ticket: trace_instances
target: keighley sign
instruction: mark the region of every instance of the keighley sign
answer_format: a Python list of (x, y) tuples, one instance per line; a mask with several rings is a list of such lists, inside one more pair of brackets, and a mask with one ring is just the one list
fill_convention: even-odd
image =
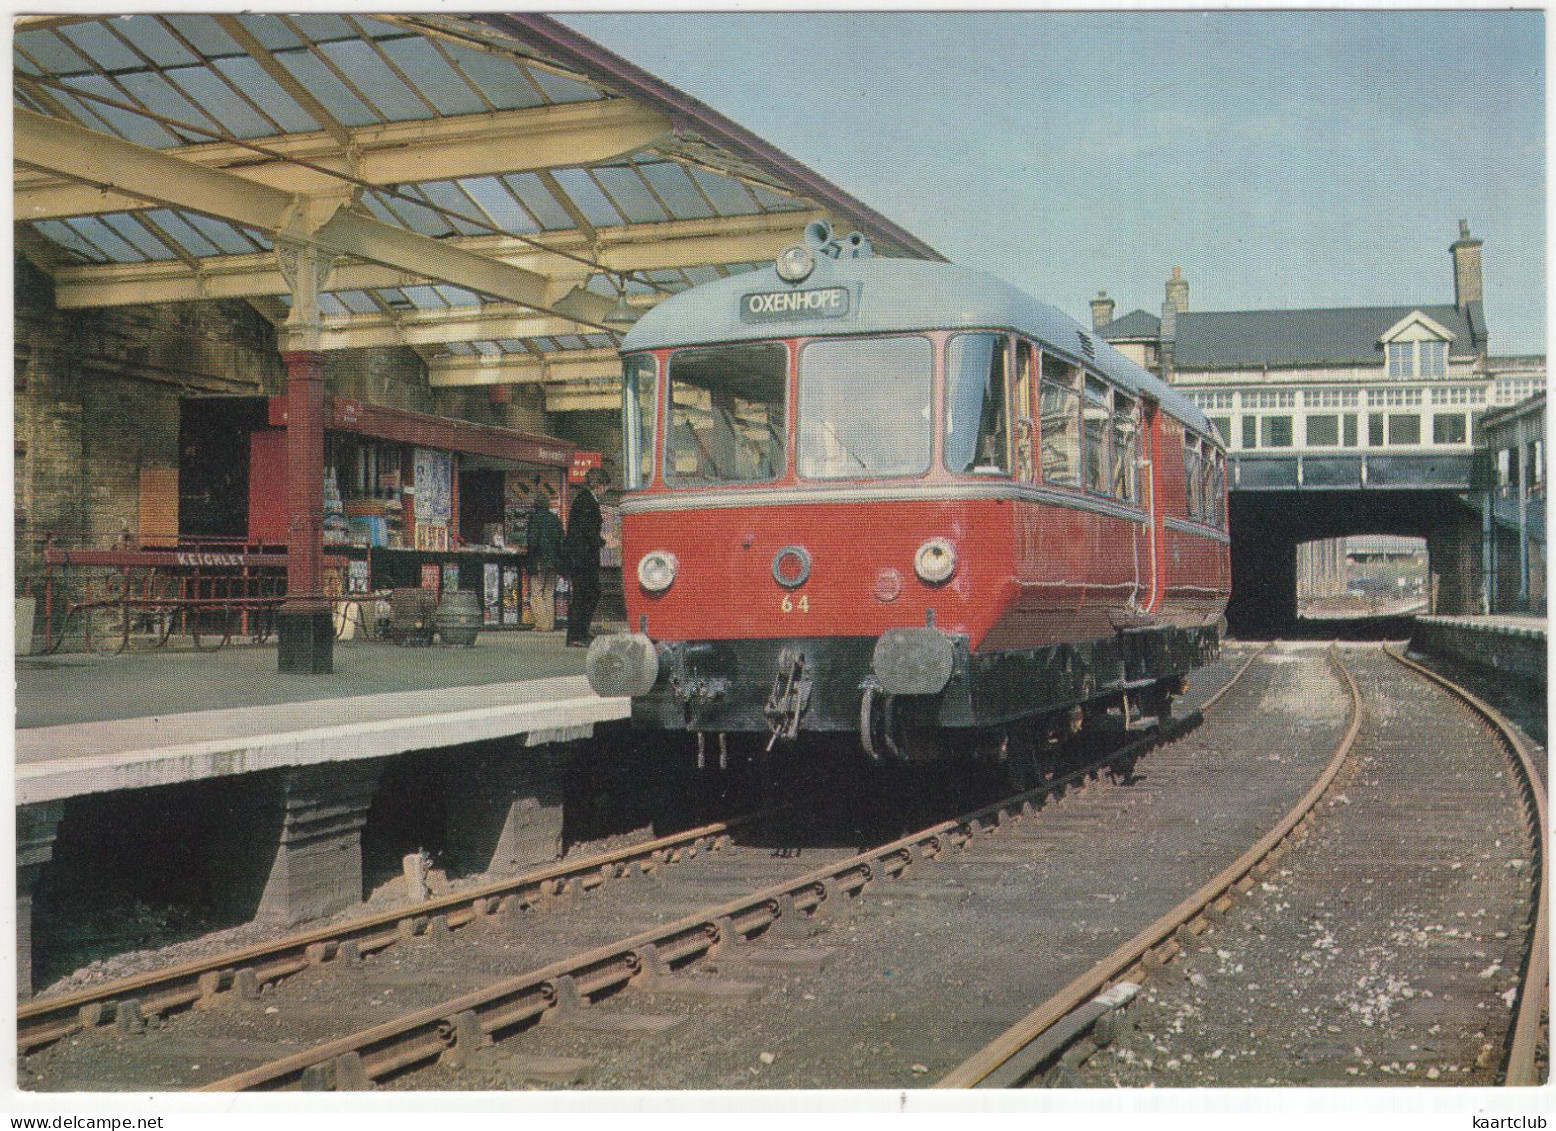
[(740, 317), (744, 322), (762, 322), (838, 318), (848, 316), (851, 307), (849, 290), (845, 285), (815, 289), (744, 294), (740, 301)]

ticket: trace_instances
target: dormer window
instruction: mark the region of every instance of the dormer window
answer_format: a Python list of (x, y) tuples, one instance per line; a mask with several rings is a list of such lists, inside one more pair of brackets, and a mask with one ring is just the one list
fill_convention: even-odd
[(1390, 378), (1438, 378), (1447, 376), (1447, 343), (1439, 340), (1422, 340), (1418, 341), (1397, 341), (1388, 343), (1388, 373)]
[(1392, 379), (1442, 378), (1447, 376), (1448, 345), (1454, 335), (1434, 320), (1416, 310), (1387, 331), (1380, 339), (1386, 353), (1388, 377)]

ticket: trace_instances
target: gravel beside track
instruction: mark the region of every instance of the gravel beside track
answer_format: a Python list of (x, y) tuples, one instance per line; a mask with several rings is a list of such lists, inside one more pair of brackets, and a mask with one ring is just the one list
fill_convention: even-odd
[(1371, 648), (1344, 652), (1363, 695), (1366, 718), (1357, 744), (1357, 775), (1322, 807), (1312, 835), (1213, 929), (1157, 974), (1122, 1018), (1115, 1041), (1078, 1068), (1067, 1064), (1048, 1081), (1088, 1087), (1145, 1086), (1187, 1087), (1281, 1085), (1497, 1084), (1532, 892), (1531, 844), (1518, 810), (1511, 773), (1485, 728), (1450, 696)]

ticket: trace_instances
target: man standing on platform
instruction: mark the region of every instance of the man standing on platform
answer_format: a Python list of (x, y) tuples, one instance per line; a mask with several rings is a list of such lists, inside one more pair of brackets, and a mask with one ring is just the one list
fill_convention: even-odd
[(600, 597), (599, 578), (602, 518), (595, 491), (608, 485), (609, 477), (603, 469), (588, 470), (584, 483), (571, 504), (563, 550), (563, 563), (567, 573), (570, 589), (566, 642), (568, 646), (587, 647), (590, 642), (589, 626)]
[(557, 578), (561, 562), (564, 533), (561, 521), (551, 509), (549, 497), (543, 492), (536, 495), (526, 526), (527, 571), (530, 577), (529, 601), (536, 631), (551, 632), (555, 627), (555, 595)]

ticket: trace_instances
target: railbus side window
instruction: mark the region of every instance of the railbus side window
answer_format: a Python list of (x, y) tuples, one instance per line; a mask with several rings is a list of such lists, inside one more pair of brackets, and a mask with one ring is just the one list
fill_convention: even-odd
[(625, 487), (630, 490), (646, 487), (652, 478), (656, 394), (657, 390), (655, 358), (649, 354), (636, 354), (624, 359), (623, 432), (623, 445), (625, 460)]
[(1087, 374), (1083, 401), (1085, 486), (1089, 492), (1105, 495), (1109, 494), (1111, 409), (1109, 387), (1099, 379)]
[(1192, 519), (1202, 518), (1203, 510), (1202, 454), (1200, 441), (1198, 437), (1186, 431), (1184, 439), (1184, 467), (1186, 498), (1185, 502), (1187, 516)]
[(946, 421), (945, 464), (952, 472), (1008, 473), (1010, 469), (1007, 416), (1006, 377), (1008, 342), (1004, 334), (976, 333), (955, 335), (948, 346), (946, 369)]
[(1042, 378), (1039, 428), (1042, 478), (1046, 484), (1073, 488), (1080, 486), (1080, 438), (1078, 381), (1079, 370), (1056, 357), (1045, 354), (1042, 360)]
[(664, 478), (671, 486), (704, 486), (731, 483), (770, 481), (783, 475), (786, 465), (788, 349), (780, 343), (756, 344), (678, 350), (670, 357)]
[(926, 336), (892, 338), (815, 340), (803, 346), (800, 354), (796, 464), (799, 475), (808, 479), (826, 479), (921, 475), (929, 470), (932, 450), (931, 407), (934, 347)]
[(1113, 492), (1115, 498), (1126, 503), (1135, 503), (1137, 499), (1137, 448), (1138, 428), (1137, 401), (1116, 391), (1114, 397), (1112, 468)]
[(1201, 521), (1212, 524), (1216, 523), (1217, 501), (1218, 497), (1215, 487), (1215, 478), (1217, 454), (1211, 444), (1201, 440), (1202, 455), (1201, 474), (1202, 479), (1201, 498)]

